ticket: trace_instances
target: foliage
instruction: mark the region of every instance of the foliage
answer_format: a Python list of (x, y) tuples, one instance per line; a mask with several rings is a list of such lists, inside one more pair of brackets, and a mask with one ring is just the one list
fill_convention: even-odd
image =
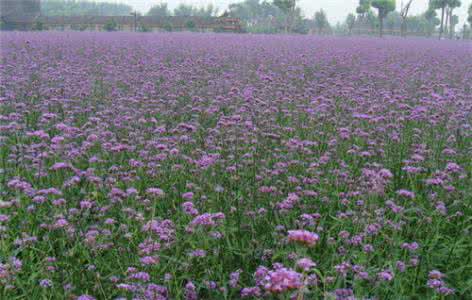
[(395, 0), (372, 0), (371, 2), (371, 6), (377, 9), (379, 18), (381, 19), (385, 18), (388, 14), (389, 13), (395, 10), (396, 5)]
[(354, 14), (350, 13), (347, 17), (345, 21), (346, 24), (349, 32), (350, 35), (354, 27), (356, 20), (356, 18)]
[[(238, 18), (243, 22), (246, 31), (253, 33), (276, 33), (287, 29), (287, 15), (281, 9), (271, 2), (256, 0), (246, 0), (242, 2), (230, 4), (227, 12), (228, 16)], [(290, 18), (290, 26), (292, 32), (301, 33), (307, 33), (310, 27), (313, 25), (311, 20), (304, 19), (300, 8), (295, 7), (291, 13)]]
[(168, 4), (166, 3), (161, 3), (151, 7), (149, 11), (147, 13), (148, 16), (153, 16), (166, 17), (171, 15), (170, 11), (168, 8)]
[(280, 9), (283, 13), (287, 15), (289, 14), (295, 9), (297, 0), (274, 0), (273, 3), (274, 5)]
[(401, 28), (402, 20), (400, 13), (396, 11), (391, 11), (393, 12), (388, 13), (384, 21), (386, 29), (391, 30), (389, 31), (399, 30), (397, 29)]
[(430, 36), (432, 35), (437, 25), (439, 25), (440, 21), (437, 17), (430, 15), (425, 13), (425, 14), (420, 15), (416, 16), (409, 16), (407, 19), (408, 26), (408, 30), (412, 33), (417, 35)]
[(193, 16), (194, 10), (193, 5), (181, 4), (179, 6), (174, 9), (173, 14), (176, 16)]
[(217, 15), (218, 11), (217, 7), (216, 9), (212, 4), (210, 4), (205, 7), (204, 6), (200, 7), (196, 7), (192, 5), (182, 4), (181, 4), (173, 10), (173, 15), (178, 16), (188, 16), (207, 17), (211, 17)]
[(118, 24), (114, 18), (110, 18), (104, 25), (104, 30), (109, 32), (116, 31), (118, 28)]
[[(436, 11), (430, 0), (430, 5), (427, 11), (420, 15), (406, 16), (405, 21), (408, 26), (408, 33), (419, 36), (431, 36), (435, 30), (436, 26), (440, 24), (440, 21), (437, 17)], [(378, 18), (375, 17), (370, 9), (362, 15), (358, 15), (357, 19), (353, 14), (350, 18), (350, 20), (346, 19), (344, 23), (345, 28), (345, 32), (349, 32), (349, 24), (357, 27), (363, 30), (367, 28), (372, 29), (378, 28), (379, 22)], [(384, 20), (386, 29), (394, 34), (402, 31), (402, 17), (400, 13), (396, 11), (389, 12)]]
[(132, 7), (128, 5), (108, 2), (95, 2), (83, 0), (41, 0), (41, 14), (45, 16), (81, 16), (85, 15), (94, 16), (116, 16), (129, 15), (132, 11)]
[(384, 18), (391, 12), (395, 10), (396, 4), (395, 0), (372, 0), (371, 2), (371, 6), (377, 9), (379, 22), (380, 23), (379, 32), (380, 36), (384, 35), (383, 34), (383, 26)]
[(434, 19), (432, 18), (437, 18), (436, 8), (435, 4), (433, 0), (430, 0), (429, 5), (427, 10), (424, 14), (425, 18), (429, 20)]
[(286, 33), (292, 31), (293, 23), (295, 17), (296, 17), (295, 13), (297, 0), (273, 0), (273, 4), (281, 10), (285, 16), (285, 19), (284, 30)]
[(468, 21), (471, 27), (472, 27), (472, 2), (468, 9)]
[(151, 28), (144, 24), (139, 24), (137, 30), (140, 32), (152, 32), (152, 28)]
[(167, 23), (165, 24), (163, 29), (168, 32), (172, 32), (173, 31), (173, 27), (172, 23)]
[(186, 28), (192, 31), (196, 29), (196, 25), (194, 21), (192, 20), (188, 20), (185, 25)]
[(361, 15), (365, 14), (370, 10), (371, 6), (371, 0), (359, 0), (359, 4), (357, 8), (356, 7), (356, 12)]
[(328, 26), (329, 28), (329, 24), (325, 11), (322, 9), (321, 9), (315, 13), (314, 18), (315, 25), (319, 32), (320, 33), (322, 33)]
[(270, 2), (265, 1), (261, 2), (258, 0), (246, 0), (242, 2), (230, 4), (228, 10), (228, 14), (230, 17), (239, 18), (243, 23), (246, 31), (254, 33), (275, 33), (281, 28), (281, 24), (283, 21), (284, 16), (281, 10)]
[(46, 29), (44, 23), (40, 21), (36, 21), (33, 25), (33, 26), (32, 30), (37, 31), (41, 31)]
[(431, 0), (430, 5), (432, 7), (435, 9), (441, 9), (441, 14), (440, 25), (439, 36), (440, 40), (444, 31), (444, 21), (446, 9), (448, 4), (450, 0)]
[(448, 0), (447, 4), (449, 8), (456, 8), (461, 6), (462, 4), (460, 0)]
[(448, 4), (450, 0), (432, 0), (430, 1), (431, 7), (432, 7), (436, 9), (441, 9), (445, 8)]

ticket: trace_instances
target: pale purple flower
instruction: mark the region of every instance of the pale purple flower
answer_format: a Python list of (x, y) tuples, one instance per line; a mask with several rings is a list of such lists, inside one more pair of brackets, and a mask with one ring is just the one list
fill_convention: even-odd
[(276, 270), (270, 271), (267, 274), (264, 279), (265, 283), (264, 284), (264, 289), (272, 293), (281, 293), (290, 290), (295, 289), (299, 289), (303, 285), (302, 280), (302, 274), (296, 272), (290, 269), (285, 268), (281, 268)]
[(297, 267), (301, 269), (306, 272), (307, 272), (315, 267), (316, 267), (316, 263), (314, 262), (309, 258), (300, 258), (296, 263)]
[(315, 233), (305, 230), (289, 230), (288, 233), (288, 240), (290, 241), (297, 242), (303, 244), (304, 244), (310, 247), (315, 245), (318, 241), (319, 240), (319, 236)]

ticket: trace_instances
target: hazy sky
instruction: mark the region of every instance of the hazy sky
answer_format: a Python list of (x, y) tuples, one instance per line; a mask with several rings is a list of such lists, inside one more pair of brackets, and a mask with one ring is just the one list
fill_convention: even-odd
[[(305, 15), (311, 17), (315, 12), (321, 8), (325, 10), (331, 23), (335, 23), (339, 21), (343, 21), (347, 14), (354, 11), (359, 1), (357, 0), (298, 0), (298, 4), (303, 10)], [(167, 2), (170, 8), (173, 9), (181, 3), (190, 4), (198, 6), (206, 5), (211, 3), (217, 7), (222, 11), (231, 3), (241, 2), (241, 0), (157, 0), (96, 0), (98, 1), (117, 2), (126, 3), (131, 5), (136, 9), (144, 13), (148, 11), (151, 6), (163, 2)], [(412, 15), (426, 11), (428, 0), (413, 0), (411, 11)], [(467, 8), (472, 2), (472, 0), (462, 0), (462, 7), (456, 10), (456, 14), (458, 14), (460, 19), (460, 24), (463, 24), (467, 15)], [(397, 10), (399, 10), (401, 5), (402, 0), (397, 0)]]

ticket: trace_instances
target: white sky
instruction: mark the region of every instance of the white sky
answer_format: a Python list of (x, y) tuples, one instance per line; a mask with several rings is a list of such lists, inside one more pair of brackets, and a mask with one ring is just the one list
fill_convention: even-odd
[[(305, 15), (311, 17), (315, 12), (321, 8), (325, 10), (331, 23), (342, 22), (350, 12), (354, 12), (359, 0), (298, 0), (298, 4), (302, 9)], [(158, 0), (95, 0), (99, 2), (105, 2), (125, 3), (131, 5), (137, 10), (143, 13), (147, 12), (153, 5), (163, 2), (167, 2), (170, 8), (173, 9), (181, 3), (199, 6), (210, 4), (210, 3), (219, 8), (222, 12), (229, 4), (234, 3), (241, 2), (241, 0)], [(411, 14), (418, 14), (424, 12), (428, 5), (428, 0), (413, 0), (411, 10)], [(472, 2), (472, 0), (462, 0), (462, 6), (454, 11), (459, 16), (461, 26), (467, 17), (467, 9)], [(397, 0), (397, 11), (400, 10), (402, 0)]]

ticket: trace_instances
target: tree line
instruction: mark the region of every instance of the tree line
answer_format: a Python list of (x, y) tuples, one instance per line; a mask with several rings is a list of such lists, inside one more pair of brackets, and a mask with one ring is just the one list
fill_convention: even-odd
[(133, 7), (125, 4), (102, 2), (98, 2), (79, 0), (41, 0), (41, 14), (45, 16), (116, 16), (129, 15), (133, 11)]
[[(146, 14), (150, 16), (188, 16), (209, 17), (218, 16), (239, 18), (243, 24), (246, 31), (253, 33), (301, 33), (334, 34), (377, 34), (381, 36), (385, 33), (403, 35), (411, 34), (425, 36), (432, 36), (437, 34), (440, 39), (445, 37), (454, 38), (460, 32), (464, 38), (472, 36), (472, 4), (468, 9), (467, 24), (458, 30), (459, 18), (455, 13), (462, 4), (460, 0), (430, 0), (426, 11), (417, 15), (410, 15), (410, 7), (415, 0), (404, 0), (397, 11), (396, 0), (360, 0), (355, 12), (350, 13), (343, 22), (331, 25), (325, 12), (322, 8), (312, 16), (308, 17), (304, 15), (296, 0), (245, 0), (241, 2), (230, 4), (225, 11), (220, 11), (212, 5), (199, 7), (185, 4), (181, 4), (171, 11), (167, 3), (161, 3), (152, 7)], [(129, 15), (134, 11), (131, 6), (123, 4), (77, 0), (42, 0), (41, 14), (48, 16), (62, 16), (81, 15), (104, 16)]]

